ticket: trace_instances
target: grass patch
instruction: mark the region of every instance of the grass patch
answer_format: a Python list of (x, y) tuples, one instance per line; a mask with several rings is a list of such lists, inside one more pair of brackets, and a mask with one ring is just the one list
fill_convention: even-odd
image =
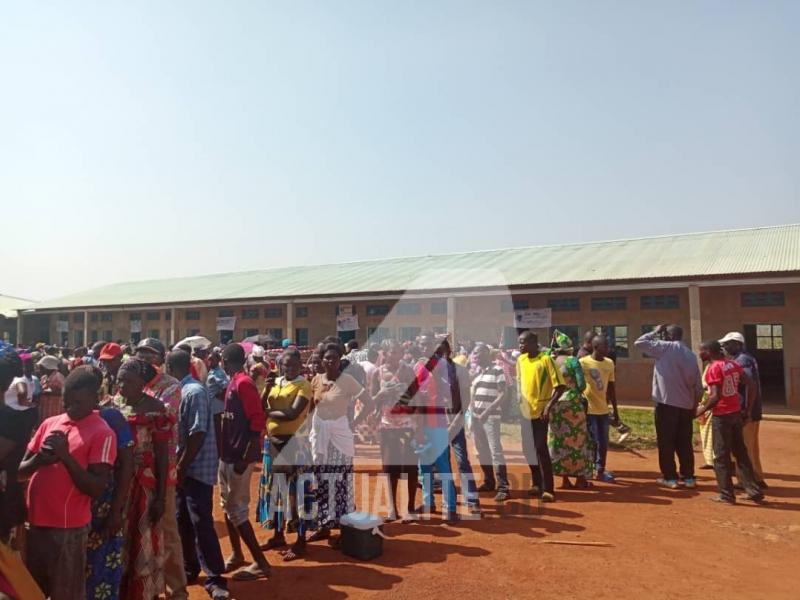
[[(614, 427), (610, 429), (610, 448), (619, 449), (631, 449), (635, 450), (652, 449), (657, 447), (653, 410), (646, 409), (621, 408), (620, 413), (620, 420), (631, 428), (631, 434), (621, 445), (618, 441), (619, 435)], [(501, 430), (503, 438), (513, 443), (521, 444), (520, 427), (518, 423), (503, 423)], [(699, 428), (695, 420), (694, 428), (696, 433)]]

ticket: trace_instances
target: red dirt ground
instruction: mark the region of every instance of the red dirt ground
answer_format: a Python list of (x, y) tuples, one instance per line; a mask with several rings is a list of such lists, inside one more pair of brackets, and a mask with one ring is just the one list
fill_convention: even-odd
[[(695, 491), (659, 489), (655, 484), (657, 461), (654, 451), (633, 452), (611, 451), (608, 466), (618, 475), (618, 485), (597, 484), (594, 491), (561, 491), (555, 504), (546, 505), (541, 516), (522, 491), (530, 485), (517, 448), (508, 453), (516, 483), (514, 498), (499, 510), (488, 495), (483, 499), (485, 518), (448, 528), (436, 517), (422, 525), (387, 524), (383, 557), (366, 563), (353, 560), (319, 542), (311, 545), (305, 559), (284, 565), (278, 552), (267, 553), (274, 570), (270, 581), (231, 583), (232, 596), (238, 600), (293, 598), (366, 598), (390, 591), (394, 598), (465, 597), (502, 598), (690, 598), (800, 598), (800, 423), (764, 422), (761, 429), (762, 459), (767, 472), (769, 506), (761, 507), (741, 503), (733, 508), (708, 501), (716, 489), (712, 471), (699, 470), (699, 488)], [(541, 543), (545, 540), (574, 540), (608, 542), (612, 547), (559, 546)], [(377, 471), (377, 463), (372, 458), (356, 468), (359, 473)], [(208, 598), (201, 586), (190, 587), (192, 600)], [(225, 554), (229, 550), (224, 524), (217, 522)], [(360, 454), (377, 457), (377, 449), (360, 447)], [(265, 541), (272, 533), (259, 529), (259, 539)], [(372, 476), (370, 490), (374, 490), (376, 478)], [(360, 510), (364, 506), (356, 490)]]

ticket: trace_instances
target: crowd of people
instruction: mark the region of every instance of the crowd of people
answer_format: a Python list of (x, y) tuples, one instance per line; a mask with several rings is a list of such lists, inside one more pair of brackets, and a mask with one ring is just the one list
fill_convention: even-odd
[[(617, 478), (607, 467), (610, 426), (622, 430), (615, 393), (616, 368), (605, 336), (588, 331), (578, 349), (568, 335), (555, 331), (549, 344), (541, 345), (535, 331), (522, 331), (515, 349), (468, 343), (452, 344), (447, 335), (422, 334), (411, 343), (390, 339), (363, 348), (330, 335), (313, 348), (298, 348), (286, 339), (277, 351), (235, 342), (221, 347), (179, 345), (169, 349), (153, 337), (128, 345), (107, 341), (74, 352), (42, 344), (26, 349), (0, 344), (0, 600), (26, 598), (151, 600), (158, 597), (188, 598), (187, 588), (201, 577), (211, 599), (229, 598), (228, 581), (252, 581), (270, 577), (269, 551), (278, 551), (284, 562), (302, 559), (311, 543), (324, 540), (336, 548), (341, 518), (355, 511), (354, 464), (357, 442), (378, 444), (391, 502), (385, 520), (410, 524), (435, 512), (436, 492), (441, 491), (443, 522), (482, 517), (481, 494), (491, 494), (499, 504), (520, 493), (546, 503), (556, 501), (555, 477), (563, 488), (589, 489), (597, 482), (613, 484)], [(765, 484), (757, 447), (761, 408), (757, 366), (738, 332), (703, 344), (699, 350), (706, 367), (702, 377), (696, 355), (682, 343), (682, 330), (674, 324), (641, 336), (634, 344), (655, 360), (653, 394), (662, 486), (694, 488), (693, 419), (699, 418), (705, 463), (716, 471), (720, 502), (735, 503), (734, 474), (749, 499), (762, 503)], [(501, 431), (502, 422), (517, 422), (532, 483), (528, 490), (511, 490)], [(217, 487), (232, 553), (225, 559), (214, 526), (212, 501)], [(476, 485), (467, 439), (472, 438), (483, 479)], [(405, 478), (407, 506), (398, 507), (399, 485)], [(260, 544), (256, 526), (271, 529), (271, 538)], [(258, 474), (258, 497), (251, 500), (251, 481)]]

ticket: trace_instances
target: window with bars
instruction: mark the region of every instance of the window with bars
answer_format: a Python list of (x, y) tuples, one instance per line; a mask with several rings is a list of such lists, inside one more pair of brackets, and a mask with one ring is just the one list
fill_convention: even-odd
[(245, 338), (258, 335), (260, 333), (259, 332), (258, 328), (249, 328), (244, 330), (244, 336)]
[(141, 313), (130, 313), (129, 316), (129, 320), (132, 321), (141, 321)]
[(247, 309), (242, 309), (242, 319), (258, 319), (260, 313), (259, 309), (255, 308), (251, 308)]
[(78, 313), (73, 315), (73, 322), (78, 323), (83, 323), (84, 321), (84, 317), (83, 313)]
[(398, 315), (417, 315), (421, 314), (421, 306), (419, 303), (401, 302), (396, 305), (396, 311)]
[(113, 319), (113, 314), (111, 313), (101, 313), (100, 318), (101, 322), (111, 322)]
[(305, 306), (297, 306), (295, 309), (295, 314), (296, 318), (307, 318), (309, 315), (309, 308)]
[(447, 301), (440, 301), (438, 302), (432, 302), (430, 308), (431, 314), (440, 315), (447, 315)]
[(627, 297), (597, 297), (591, 299), (591, 311), (598, 311), (621, 310), (626, 310), (627, 306)]
[(611, 358), (627, 358), (629, 355), (629, 348), (628, 325), (604, 325), (602, 326), (594, 326), (594, 331), (605, 336), (608, 342), (609, 349), (614, 352), (615, 356)]
[(388, 304), (375, 304), (371, 305), (367, 305), (366, 310), (367, 316), (384, 316), (389, 314), (390, 308)]
[(155, 311), (157, 312), (147, 312), (146, 315), (146, 319), (149, 321), (159, 321), (161, 316), (160, 312)]
[(770, 291), (772, 292), (743, 292), (741, 295), (741, 305), (744, 307), (760, 307), (781, 306), (785, 306), (785, 299), (784, 292)]
[(668, 309), (677, 309), (680, 307), (679, 296), (675, 294), (668, 294), (664, 295), (644, 295), (640, 297), (640, 308), (643, 310)]
[(421, 327), (400, 327), (399, 334), (401, 341), (412, 341), (416, 339), (420, 335), (421, 331)]
[(390, 332), (389, 328), (383, 327), (368, 327), (368, 334), (369, 342), (374, 343), (379, 343), (386, 339), (390, 338)]
[(758, 350), (783, 350), (783, 346), (782, 325), (778, 324), (756, 324), (756, 346)]
[(200, 334), (200, 329), (194, 328), (190, 328), (188, 329), (187, 330), (187, 337), (195, 336)]
[(548, 299), (548, 306), (553, 312), (580, 311), (580, 297), (570, 297), (568, 298)]
[(282, 318), (282, 307), (267, 307), (264, 312), (265, 314), (265, 318), (270, 319), (275, 319)]
[(308, 328), (295, 328), (295, 338), (294, 342), (299, 346), (309, 346), (309, 332)]
[(167, 321), (171, 321), (172, 315), (171, 311), (166, 311), (165, 314), (165, 320)]
[(106, 341), (113, 341), (113, 331), (111, 330), (104, 330), (103, 335), (103, 339)]
[(90, 342), (93, 344), (97, 342), (98, 340), (98, 331), (96, 330), (91, 330), (90, 333)]
[[(185, 311), (185, 320), (189, 321), (196, 320), (200, 320), (200, 311), (192, 310), (189, 310)], [(192, 335), (196, 335), (194, 334), (189, 334)]]
[(98, 322), (99, 318), (99, 314), (97, 313), (92, 313), (90, 316), (90, 322)]
[(283, 330), (280, 328), (267, 328), (265, 332), (268, 335), (277, 340), (283, 340)]
[(529, 300), (525, 299), (514, 300), (510, 300), (506, 299), (501, 301), (501, 312), (508, 313), (512, 312), (516, 310), (524, 310), (529, 308)]
[(220, 309), (218, 312), (218, 317), (226, 318), (233, 317), (234, 315), (234, 310), (232, 309)]
[(149, 329), (148, 332), (148, 336), (149, 338), (153, 338), (160, 339), (160, 330), (158, 329)]

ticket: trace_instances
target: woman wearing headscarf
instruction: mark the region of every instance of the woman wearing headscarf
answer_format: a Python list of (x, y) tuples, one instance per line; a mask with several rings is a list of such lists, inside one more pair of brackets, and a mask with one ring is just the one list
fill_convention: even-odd
[(562, 476), (562, 488), (568, 489), (573, 487), (569, 477), (576, 477), (576, 487), (587, 488), (591, 485), (588, 481), (592, 474), (592, 464), (590, 440), (588, 434), (586, 401), (583, 396), (586, 384), (582, 368), (578, 359), (573, 356), (572, 341), (567, 335), (555, 330), (553, 338), (553, 346), (554, 359), (564, 379), (567, 389), (554, 405), (550, 417), (548, 445), (553, 467), (553, 474)]
[(151, 600), (165, 592), (164, 570), (165, 550), (160, 522), (165, 512), (166, 498), (169, 483), (174, 486), (176, 479), (175, 467), (170, 465), (168, 446), (175, 433), (176, 416), (168, 412), (163, 403), (144, 392), (144, 386), (158, 375), (154, 366), (142, 360), (133, 358), (123, 363), (118, 374), (119, 392), (125, 402), (121, 409), (127, 419), (133, 438), (134, 474), (123, 525), (125, 544), (123, 554), (125, 561), (120, 597), (124, 600)]

